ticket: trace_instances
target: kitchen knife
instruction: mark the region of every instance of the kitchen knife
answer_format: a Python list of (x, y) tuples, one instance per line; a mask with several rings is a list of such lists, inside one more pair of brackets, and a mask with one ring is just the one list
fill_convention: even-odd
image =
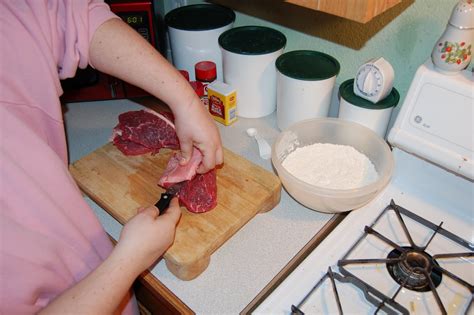
[(184, 182), (179, 182), (174, 184), (168, 188), (165, 192), (161, 194), (161, 196), (159, 200), (155, 205), (159, 210), (159, 215), (162, 215), (168, 208), (173, 197), (179, 192), (181, 188), (187, 181), (182, 181)]

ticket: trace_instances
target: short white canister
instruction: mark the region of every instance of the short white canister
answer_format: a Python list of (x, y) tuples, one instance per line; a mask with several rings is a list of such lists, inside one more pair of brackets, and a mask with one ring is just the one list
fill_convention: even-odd
[(277, 76), (277, 124), (280, 130), (284, 130), (291, 125), (302, 120), (320, 117), (327, 117), (330, 105), (336, 78), (340, 68), (339, 62), (333, 57), (327, 54), (321, 52), (309, 50), (297, 50), (284, 53), (276, 60)]
[(349, 79), (341, 84), (339, 91), (340, 97), (339, 112), (338, 117), (341, 119), (352, 121), (370, 128), (384, 139), (393, 109), (398, 104), (400, 97), (399, 93), (394, 87), (388, 96), (376, 103), (373, 103), (356, 95), (353, 90), (354, 79)]
[(222, 80), (223, 76), (222, 67), (222, 54), (218, 43), (218, 39), (221, 34), (227, 30), (231, 29), (235, 20), (235, 14), (233, 10), (224, 6), (213, 4), (196, 4), (177, 8), (169, 12), (165, 16), (165, 23), (167, 27), (170, 41), (172, 60), (174, 66), (179, 70), (186, 70), (189, 74), (191, 82), (195, 80), (195, 64), (201, 61), (211, 61), (216, 64), (217, 76), (217, 80)]
[(257, 118), (269, 115), (276, 110), (276, 76), (275, 61), (283, 52), (286, 42), (286, 38), (284, 34), (277, 30), (271, 28), (259, 26), (244, 26), (234, 28), (227, 31), (220, 35), (219, 40), (219, 44), (222, 50), (224, 82), (236, 89), (238, 95), (237, 116), (248, 118)]

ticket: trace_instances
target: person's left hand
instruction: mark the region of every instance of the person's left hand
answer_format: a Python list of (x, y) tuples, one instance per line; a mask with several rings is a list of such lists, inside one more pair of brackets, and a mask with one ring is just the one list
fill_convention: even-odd
[(203, 160), (196, 172), (201, 174), (213, 169), (215, 166), (223, 163), (223, 151), (219, 132), (214, 121), (205, 109), (197, 95), (188, 107), (179, 109), (175, 113), (175, 124), (176, 130), (180, 143), (180, 147), (183, 157), (182, 165), (188, 162), (191, 157), (194, 146), (200, 150), (203, 155)]

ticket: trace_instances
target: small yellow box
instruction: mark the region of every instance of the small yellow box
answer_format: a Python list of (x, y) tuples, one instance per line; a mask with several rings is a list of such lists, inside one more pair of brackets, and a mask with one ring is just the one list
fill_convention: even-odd
[(221, 82), (214, 82), (207, 86), (208, 95), (209, 103), (209, 111), (213, 118), (217, 121), (225, 125), (229, 125), (237, 120), (236, 109), (237, 102), (236, 97), (236, 90), (229, 85), (225, 83)]

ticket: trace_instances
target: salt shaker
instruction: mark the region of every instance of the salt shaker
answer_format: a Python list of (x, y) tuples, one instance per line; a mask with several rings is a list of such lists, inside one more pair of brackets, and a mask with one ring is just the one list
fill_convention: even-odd
[(442, 72), (449, 74), (454, 74), (466, 68), (469, 64), (471, 60), (471, 48), (474, 41), (474, 7), (473, 0), (460, 0), (454, 8), (446, 28), (444, 32), (436, 43), (432, 51), (431, 57), (436, 68)]

